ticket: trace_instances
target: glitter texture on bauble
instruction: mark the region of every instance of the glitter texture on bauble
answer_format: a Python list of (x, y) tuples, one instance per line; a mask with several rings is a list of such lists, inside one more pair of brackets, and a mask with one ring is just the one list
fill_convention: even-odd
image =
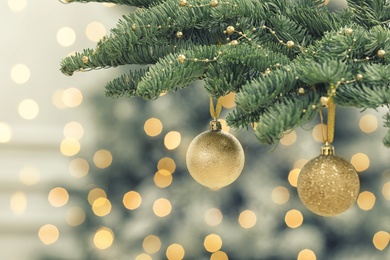
[(360, 183), (358, 175), (353, 165), (342, 158), (334, 155), (333, 146), (329, 145), (323, 146), (321, 155), (311, 160), (304, 166), (300, 172), (297, 183), (298, 194), (304, 206), (314, 213), (323, 216), (335, 216), (344, 212), (353, 206), (358, 196), (360, 187)]

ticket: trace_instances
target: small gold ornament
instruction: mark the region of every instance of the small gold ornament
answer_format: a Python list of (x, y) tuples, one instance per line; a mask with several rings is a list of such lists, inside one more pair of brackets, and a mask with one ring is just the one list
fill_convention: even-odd
[(83, 56), (82, 58), (82, 62), (85, 64), (89, 62), (89, 60), (88, 56)]
[(230, 44), (234, 46), (238, 45), (238, 41), (237, 40), (233, 40), (233, 42), (232, 40)]
[(363, 75), (361, 74), (357, 74), (355, 78), (356, 78), (357, 81), (359, 81), (363, 80)]
[(298, 89), (298, 93), (301, 95), (304, 95), (305, 93), (305, 89), (301, 87)]
[(329, 103), (329, 98), (325, 96), (323, 96), (320, 98), (320, 102), (323, 107), (327, 107)]
[(293, 49), (295, 45), (296, 44), (292, 41), (287, 41), (286, 46), (288, 49)]
[(314, 213), (323, 216), (335, 216), (344, 212), (353, 206), (358, 196), (360, 187), (360, 183), (358, 175), (353, 165), (342, 158), (334, 155), (334, 149), (332, 145), (326, 144), (322, 148), (322, 153), (317, 157), (309, 161), (301, 170), (298, 178), (297, 185), (298, 195), (305, 207)]
[(176, 33), (176, 37), (179, 39), (183, 38), (184, 34), (183, 36), (183, 32), (179, 31), (177, 32)]
[(378, 49), (377, 56), (380, 58), (384, 58), (385, 54), (386, 54), (385, 50), (380, 49), (379, 51)]
[(210, 2), (210, 6), (215, 7), (217, 7), (219, 3), (218, 0), (211, 0)]
[(243, 149), (239, 141), (234, 136), (227, 132), (221, 130), (221, 126), (220, 122), (215, 120), (210, 123), (210, 130), (202, 133), (196, 137), (189, 145), (186, 156), (186, 162), (189, 173), (197, 182), (212, 189), (218, 189), (227, 186), (236, 180), (240, 175), (243, 169), (245, 158)]
[(181, 54), (179, 55), (178, 56), (178, 60), (180, 63), (184, 63), (186, 60), (186, 59), (185, 55)]
[(350, 35), (353, 33), (353, 29), (349, 28), (346, 28), (345, 30), (345, 34)]
[(187, 5), (187, 1), (185, 0), (180, 0), (179, 2), (180, 6), (185, 7)]
[(232, 26), (228, 26), (226, 30), (226, 32), (230, 35), (234, 34), (235, 32), (235, 28)]
[(137, 28), (136, 24), (132, 24), (131, 29), (133, 30), (131, 31), (136, 31), (137, 29)]

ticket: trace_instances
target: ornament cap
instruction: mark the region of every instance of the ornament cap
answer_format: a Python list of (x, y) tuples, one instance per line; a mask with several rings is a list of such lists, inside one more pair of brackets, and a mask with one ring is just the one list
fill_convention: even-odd
[(210, 122), (210, 130), (215, 131), (221, 131), (222, 129), (221, 123), (217, 120), (214, 120)]
[(334, 152), (334, 146), (332, 146), (331, 144), (327, 143), (324, 143), (326, 144), (322, 146), (321, 151), (321, 155), (332, 155), (336, 154)]

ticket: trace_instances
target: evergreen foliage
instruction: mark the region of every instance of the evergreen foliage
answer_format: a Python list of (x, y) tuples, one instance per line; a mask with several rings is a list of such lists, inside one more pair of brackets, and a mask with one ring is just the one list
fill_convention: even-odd
[[(324, 104), (320, 102), (321, 97), (326, 97), (337, 105), (361, 108), (376, 108), (390, 105), (390, 0), (349, 0), (347, 8), (332, 13), (321, 1), (305, 0), (232, 0), (226, 1), (210, 0), (173, 0), (159, 1), (137, 0), (119, 0), (110, 2), (141, 7), (136, 12), (125, 15), (111, 32), (98, 43), (96, 49), (88, 49), (64, 59), (61, 63), (61, 71), (68, 76), (77, 71), (111, 67), (127, 64), (147, 65), (145, 69), (135, 70), (106, 84), (106, 94), (113, 97), (128, 96), (140, 96), (145, 99), (156, 99), (163, 92), (184, 87), (197, 80), (203, 80), (206, 91), (215, 99), (232, 92), (236, 92), (237, 109), (227, 116), (228, 124), (236, 128), (246, 127), (256, 123), (256, 136), (261, 143), (275, 143), (287, 132), (312, 120)], [(390, 147), (389, 131), (383, 143)], [(99, 0), (92, 1), (67, 0), (66, 2), (103, 2)], [(389, 114), (385, 118), (385, 127), (389, 127)]]

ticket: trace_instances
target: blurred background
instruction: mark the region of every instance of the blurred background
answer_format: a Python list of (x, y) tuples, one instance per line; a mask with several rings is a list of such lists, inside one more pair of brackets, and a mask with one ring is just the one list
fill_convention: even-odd
[[(354, 207), (337, 217), (327, 218), (315, 215), (303, 207), (296, 193), (296, 179), (302, 166), (309, 160), (320, 154), (321, 136), (319, 121), (291, 132), (275, 147), (259, 145), (250, 129), (237, 132), (224, 128), (236, 136), (243, 146), (246, 156), (245, 168), (239, 179), (231, 185), (218, 191), (211, 191), (196, 183), (188, 174), (185, 164), (186, 149), (193, 138), (207, 129), (210, 119), (208, 97), (199, 81), (186, 89), (164, 95), (157, 100), (146, 102), (140, 99), (113, 99), (104, 97), (104, 85), (108, 81), (127, 71), (127, 67), (80, 73), (68, 78), (59, 72), (60, 60), (75, 51), (95, 47), (97, 41), (115, 25), (122, 15), (132, 10), (128, 7), (97, 3), (81, 4), (62, 4), (58, 1), (38, 0), (8, 0), (0, 2), (1, 35), (0, 40), (0, 105), (0, 259), (20, 260), (29, 259), (214, 259), (390, 259), (390, 253), (390, 177), (389, 150), (384, 147), (381, 140), (386, 131), (381, 125), (385, 109), (360, 111), (349, 108), (337, 109), (335, 152), (352, 163), (360, 174), (361, 192)], [(221, 118), (234, 108), (234, 95), (229, 95), (223, 101), (224, 109)], [(331, 5), (336, 8), (344, 3), (333, 1)]]

